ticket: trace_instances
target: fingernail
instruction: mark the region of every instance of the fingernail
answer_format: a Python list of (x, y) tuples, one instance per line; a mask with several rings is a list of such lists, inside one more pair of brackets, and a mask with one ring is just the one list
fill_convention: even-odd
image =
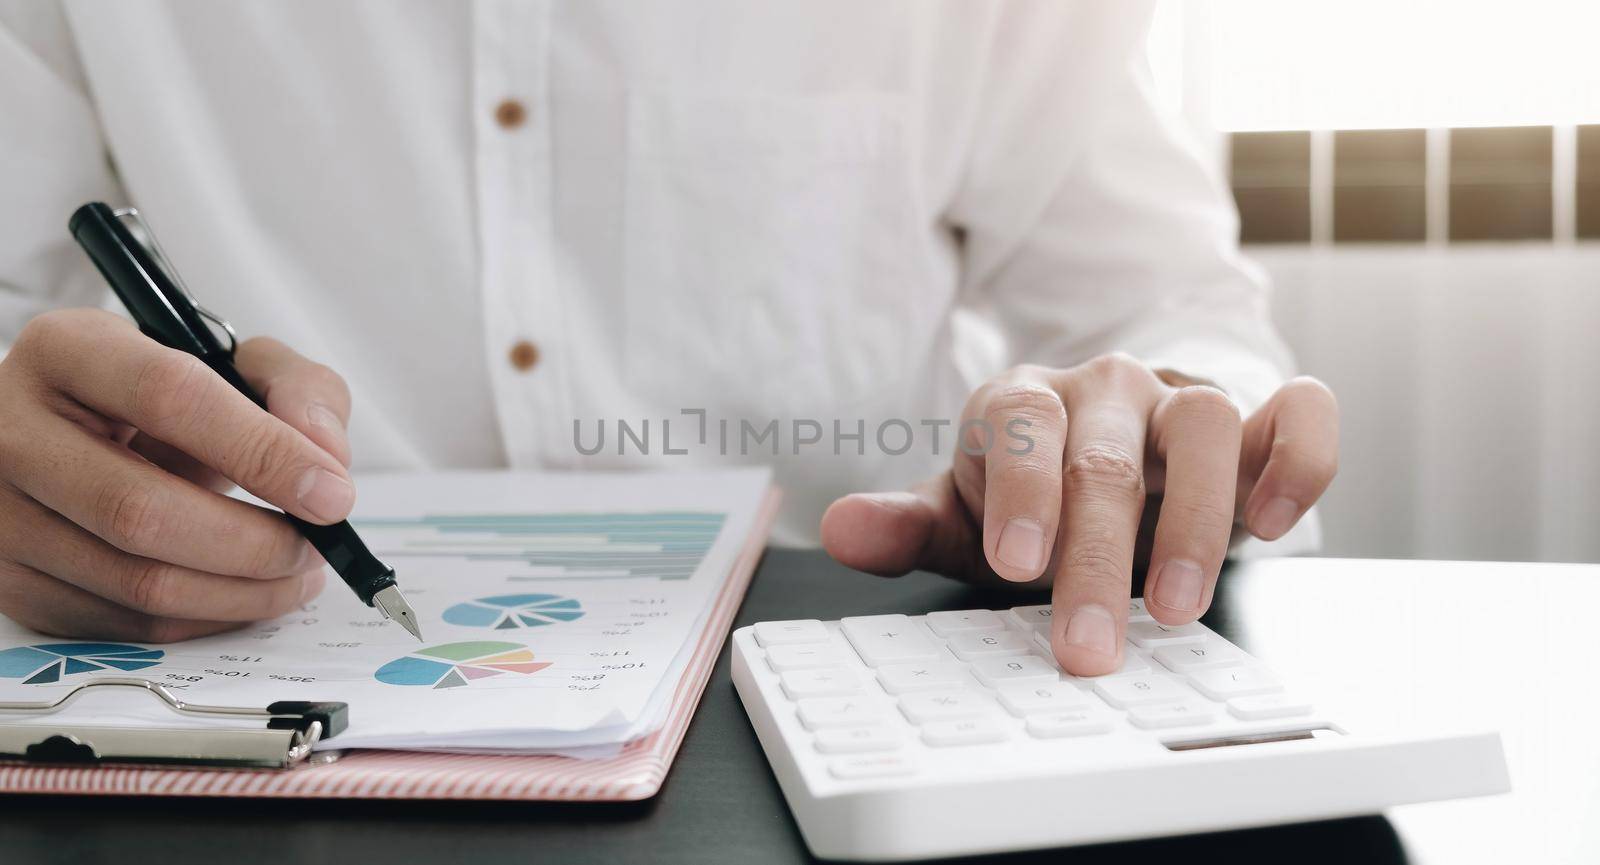
[(303, 508), (317, 518), (330, 522), (337, 521), (347, 515), (353, 503), (354, 493), (352, 485), (347, 481), (322, 468), (314, 467), (307, 470), (300, 480), (297, 490), (297, 499)]
[(319, 595), (326, 586), (326, 574), (323, 569), (319, 568), (314, 571), (305, 574), (300, 602), (302, 606), (308, 603)]
[(1078, 608), (1072, 612), (1066, 626), (1064, 641), (1067, 645), (1082, 648), (1116, 658), (1118, 647), (1116, 620), (1109, 610), (1097, 605), (1087, 605)]
[(1153, 600), (1166, 608), (1187, 612), (1198, 610), (1204, 590), (1204, 576), (1199, 565), (1191, 561), (1179, 559), (1166, 561), (1157, 574)]
[(1257, 510), (1254, 529), (1257, 535), (1266, 539), (1276, 539), (1289, 531), (1299, 514), (1300, 508), (1296, 502), (1286, 497), (1279, 497), (1271, 500)]
[(336, 413), (326, 406), (319, 403), (313, 403), (307, 407), (308, 422), (313, 426), (329, 428), (342, 433), (346, 430), (343, 422)]
[(1013, 518), (1004, 525), (997, 542), (996, 552), (997, 558), (1010, 567), (1035, 574), (1044, 566), (1045, 546), (1044, 530), (1037, 521), (1024, 518)]

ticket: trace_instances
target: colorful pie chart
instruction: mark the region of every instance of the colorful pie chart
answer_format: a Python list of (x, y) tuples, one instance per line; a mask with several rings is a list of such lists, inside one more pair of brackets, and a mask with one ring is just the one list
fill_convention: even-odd
[(54, 643), (16, 647), (0, 651), (0, 678), (23, 678), (23, 684), (46, 684), (56, 682), (67, 676), (95, 672), (130, 672), (156, 666), (165, 655), (162, 650), (150, 650), (134, 645), (107, 643)]
[(437, 689), (463, 687), (475, 681), (502, 676), (529, 675), (550, 666), (550, 662), (537, 662), (532, 651), (522, 644), (492, 641), (472, 641), (446, 644), (422, 649), (382, 665), (374, 674), (378, 681), (391, 685), (429, 687)]
[(501, 630), (544, 626), (573, 621), (583, 617), (585, 613), (577, 600), (551, 594), (515, 594), (481, 598), (453, 605), (445, 610), (442, 617), (446, 622), (459, 626), (489, 628)]

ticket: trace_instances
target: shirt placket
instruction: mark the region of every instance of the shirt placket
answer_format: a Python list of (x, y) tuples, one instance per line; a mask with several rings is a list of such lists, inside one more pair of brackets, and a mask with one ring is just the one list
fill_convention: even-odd
[(554, 418), (566, 416), (560, 374), (564, 364), (553, 263), (551, 114), (549, 92), (550, 3), (513, 0), (477, 0), (473, 7), (474, 69), (472, 93), (484, 347), (505, 449), (511, 467), (537, 467), (554, 434)]

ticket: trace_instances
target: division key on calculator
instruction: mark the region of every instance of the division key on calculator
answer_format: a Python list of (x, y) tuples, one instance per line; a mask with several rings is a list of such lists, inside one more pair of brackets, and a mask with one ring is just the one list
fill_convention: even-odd
[(1133, 600), (1122, 669), (1109, 676), (1082, 679), (1062, 672), (1049, 651), (1049, 606), (769, 622), (739, 629), (732, 636), (733, 681), (808, 845), (820, 859), (892, 861), (1032, 849), (1247, 827), (1376, 812), (1397, 804), (1504, 792), (1510, 785), (1496, 732), (1405, 732), (1346, 729), (1311, 696), (1200, 623), (1171, 627), (1155, 621)]

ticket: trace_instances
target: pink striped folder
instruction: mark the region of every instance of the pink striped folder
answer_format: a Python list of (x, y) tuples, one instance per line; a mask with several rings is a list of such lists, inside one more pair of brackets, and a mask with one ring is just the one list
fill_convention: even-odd
[(646, 799), (658, 792), (676, 754), (765, 545), (781, 497), (776, 489), (769, 491), (731, 573), (716, 600), (684, 674), (678, 682), (666, 722), (658, 731), (627, 744), (618, 756), (596, 761), (553, 756), (485, 756), (372, 750), (348, 750), (337, 762), (284, 770), (198, 769), (124, 766), (60, 767), (0, 764), (0, 793), (305, 798), (622, 801)]

